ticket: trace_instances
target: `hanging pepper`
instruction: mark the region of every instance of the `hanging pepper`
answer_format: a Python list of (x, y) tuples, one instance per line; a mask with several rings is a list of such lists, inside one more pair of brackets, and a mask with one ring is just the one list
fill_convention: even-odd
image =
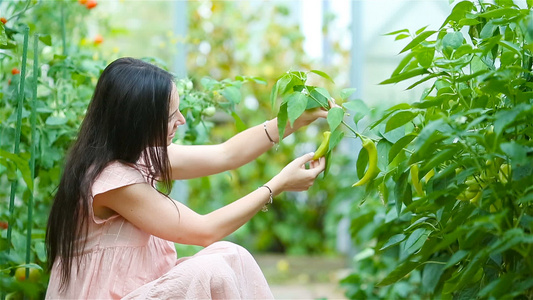
[(313, 160), (316, 160), (324, 156), (327, 152), (329, 148), (329, 144), (331, 133), (330, 131), (325, 131), (323, 134), (324, 138), (323, 140), (316, 151), (313, 157)]
[(366, 172), (362, 178), (358, 181), (352, 185), (352, 187), (364, 185), (374, 178), (378, 174), (377, 159), (377, 149), (375, 143), (371, 139), (361, 136), (363, 148), (368, 152), (368, 167)]

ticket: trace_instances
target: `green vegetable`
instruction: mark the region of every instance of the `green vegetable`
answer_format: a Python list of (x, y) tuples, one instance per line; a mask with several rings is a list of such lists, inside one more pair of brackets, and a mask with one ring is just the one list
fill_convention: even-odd
[(352, 185), (352, 187), (364, 185), (374, 178), (378, 174), (377, 159), (377, 149), (375, 143), (370, 139), (365, 137), (361, 137), (363, 144), (362, 143), (363, 148), (367, 150), (369, 158), (369, 162), (367, 170), (364, 176), (358, 181)]
[(320, 144), (313, 157), (313, 160), (316, 160), (324, 156), (327, 152), (329, 148), (329, 144), (331, 133), (330, 131), (325, 131), (323, 134), (324, 138), (321, 144)]

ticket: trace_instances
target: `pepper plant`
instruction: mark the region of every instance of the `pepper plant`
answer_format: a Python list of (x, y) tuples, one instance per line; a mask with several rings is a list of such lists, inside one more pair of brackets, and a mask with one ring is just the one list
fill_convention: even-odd
[[(532, 39), (533, 35), (532, 2), (527, 0), (527, 8), (521, 8), (511, 1), (479, 2), (461, 1), (454, 6), (449, 16), (438, 30), (421, 29), (415, 32), (405, 29), (390, 33), (399, 40), (411, 39), (401, 52), (404, 57), (389, 79), (381, 84), (392, 84), (405, 81), (411, 82), (410, 89), (421, 84), (429, 84), (418, 100), (393, 106), (367, 128), (380, 138), (377, 145), (379, 173), (364, 189), (369, 198), (382, 200), (384, 207), (366, 244), (369, 255), (358, 257), (359, 265), (365, 267), (357, 270), (343, 281), (350, 298), (372, 297), (451, 298), (529, 299), (533, 298), (533, 125)], [(367, 215), (361, 214), (357, 204), (352, 211), (352, 235), (357, 237)], [(375, 266), (379, 260), (387, 261), (388, 274), (378, 273), (367, 265), (372, 261)]]
[[(533, 298), (533, 187), (533, 151), (531, 119), (533, 115), (532, 49), (533, 23), (530, 0), (526, 10), (509, 1), (497, 1), (493, 3), (462, 1), (455, 5), (450, 14), (438, 30), (421, 29), (413, 33), (406, 29), (390, 33), (398, 40), (412, 38), (401, 51), (404, 57), (389, 79), (381, 84), (390, 84), (412, 80), (408, 90), (422, 84), (429, 84), (418, 101), (398, 104), (388, 109), (363, 132), (376, 137), (374, 141), (351, 128), (343, 119), (346, 115), (341, 107), (328, 107), (329, 92), (321, 88), (306, 85), (307, 72), (288, 72), (278, 80), (272, 91), (272, 105), (279, 93), (282, 99), (277, 116), (281, 136), (287, 121), (292, 122), (305, 110), (319, 105), (329, 110), (328, 124), (331, 131), (330, 152), (343, 137), (342, 124), (363, 141), (363, 151), (359, 151), (356, 161), (358, 180), (352, 187), (364, 186), (363, 202), (354, 197), (351, 213), (351, 231), (355, 241), (365, 229), (367, 248), (355, 256), (359, 269), (342, 281), (350, 298), (382, 297), (497, 298)], [(384, 205), (383, 209), (359, 209), (365, 199), (380, 199)], [(357, 111), (357, 102), (346, 102), (343, 107)], [(375, 263), (367, 264), (377, 255), (389, 265)], [(356, 114), (353, 122), (358, 123), (362, 118)], [(310, 71), (328, 78), (323, 72)]]

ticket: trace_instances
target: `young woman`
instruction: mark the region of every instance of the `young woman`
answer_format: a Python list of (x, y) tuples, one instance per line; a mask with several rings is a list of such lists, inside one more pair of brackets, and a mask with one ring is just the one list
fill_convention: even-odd
[[(272, 298), (267, 282), (252, 256), (243, 248), (232, 243), (219, 241), (244, 224), (282, 191), (306, 191), (326, 165), (324, 159), (312, 162), (312, 153), (296, 158), (263, 186), (230, 204), (203, 216), (154, 189), (156, 180), (168, 184), (173, 180), (186, 179), (210, 175), (237, 168), (253, 160), (266, 151), (278, 140), (277, 120), (271, 120), (241, 132), (222, 144), (214, 145), (186, 146), (171, 144), (177, 128), (186, 122), (179, 110), (179, 97), (171, 74), (151, 64), (132, 58), (121, 58), (111, 63), (101, 74), (77, 139), (69, 153), (49, 217), (46, 240), (51, 276), (46, 297), (52, 299), (92, 298), (159, 299), (196, 298), (257, 299)], [(319, 118), (327, 118), (327, 111), (317, 109), (306, 113), (287, 129), (287, 135)], [(173, 243), (200, 245), (206, 247), (194, 256), (178, 259)]]

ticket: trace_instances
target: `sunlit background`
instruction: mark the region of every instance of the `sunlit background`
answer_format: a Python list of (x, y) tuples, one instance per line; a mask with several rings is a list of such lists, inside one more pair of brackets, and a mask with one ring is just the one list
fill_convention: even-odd
[[(287, 68), (304, 69), (312, 64), (313, 68), (329, 71), (338, 86), (358, 88), (355, 96), (370, 104), (379, 103), (385, 104), (408, 100), (419, 93), (415, 91), (405, 91), (406, 85), (378, 85), (382, 81), (387, 79), (402, 57), (399, 53), (409, 40), (395, 41), (393, 37), (384, 34), (402, 29), (409, 29), (412, 34), (424, 27), (438, 29), (451, 8), (447, 0), (397, 1), (378, 0), (364, 1), (334, 0), (276, 1), (115, 1), (105, 0), (94, 10), (99, 14), (111, 16), (108, 24), (92, 24), (90, 35), (96, 35), (102, 27), (110, 27), (112, 36), (106, 37), (103, 47), (114, 50), (122, 55), (159, 57), (169, 64), (170, 69), (183, 76), (203, 73), (218, 78), (239, 73), (235, 70), (222, 71), (215, 67), (209, 68), (211, 61), (216, 61), (222, 51), (227, 51), (238, 62), (255, 64), (255, 68), (250, 68), (247, 75), (263, 76), (268, 79), (270, 86)], [(301, 34), (301, 45), (297, 44), (303, 51), (300, 58), (283, 57), (283, 66), (277, 59), (265, 58), (267, 49), (273, 42), (288, 51), (294, 46), (286, 41), (295, 37), (282, 36), (283, 31), (270, 30), (274, 28), (291, 28), (290, 35)], [(233, 35), (222, 48), (217, 45), (215, 35), (222, 30)], [(190, 39), (190, 33), (199, 30), (206, 32), (203, 39)], [(221, 18), (224, 23), (217, 23)]]

